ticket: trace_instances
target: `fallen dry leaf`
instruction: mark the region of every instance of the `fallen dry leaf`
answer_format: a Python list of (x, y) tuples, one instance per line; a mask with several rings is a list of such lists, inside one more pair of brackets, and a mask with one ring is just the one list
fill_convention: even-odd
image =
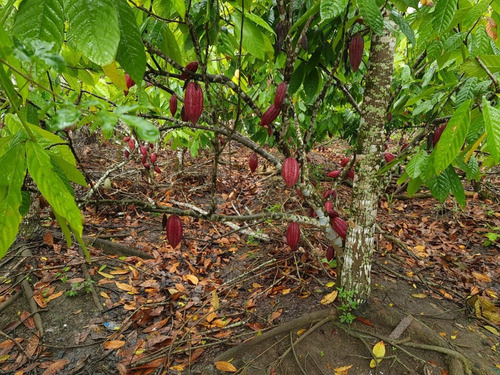
[(329, 293), (322, 298), (321, 303), (323, 305), (327, 305), (335, 301), (337, 297), (338, 293), (338, 291), (336, 290), (330, 293)]
[(229, 362), (225, 361), (217, 361), (219, 362), (215, 362), (215, 366), (218, 370), (226, 372), (235, 372), (237, 371), (236, 367)]
[(350, 366), (345, 366), (336, 368), (334, 369), (335, 375), (347, 375), (349, 371), (352, 367), (354, 365), (348, 365)]
[(125, 345), (125, 341), (119, 340), (111, 340), (103, 343), (103, 348), (108, 350), (111, 349), (118, 349), (124, 346)]
[(42, 375), (55, 375), (60, 370), (70, 363), (70, 360), (65, 359), (61, 359), (54, 362), (46, 368)]

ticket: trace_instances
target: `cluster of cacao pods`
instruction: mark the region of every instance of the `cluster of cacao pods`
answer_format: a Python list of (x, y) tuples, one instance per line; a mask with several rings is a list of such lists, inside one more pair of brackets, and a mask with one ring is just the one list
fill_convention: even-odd
[[(161, 173), (160, 168), (156, 164), (157, 158), (157, 153), (153, 151), (154, 145), (151, 143), (147, 144), (145, 143), (140, 146), (139, 150), (141, 155), (141, 162), (145, 169), (149, 170), (153, 164), (154, 171), (157, 173)], [(130, 152), (136, 148), (136, 142), (131, 136), (127, 136), (123, 138), (123, 142), (127, 144), (128, 148), (124, 152), (125, 159), (130, 157)]]
[[(341, 170), (335, 170), (328, 173), (327, 176), (333, 178), (338, 178), (342, 172)], [(346, 157), (345, 157), (341, 159), (341, 167), (343, 168), (350, 163), (351, 159)], [(348, 179), (353, 180), (354, 180), (354, 171), (355, 170), (351, 169), (347, 172), (346, 176)]]
[(275, 94), (274, 101), (273, 103), (266, 111), (261, 117), (260, 126), (267, 127), (269, 136), (272, 133), (271, 124), (278, 116), (281, 110), (282, 104), (286, 96), (288, 86), (286, 82), (281, 82), (277, 87)]
[[(203, 91), (200, 85), (195, 81), (190, 81), (187, 73), (181, 72), (180, 79), (186, 80), (184, 96), (184, 104), (181, 109), (181, 117), (182, 121), (189, 122), (196, 124), (201, 116), (203, 109)], [(178, 105), (177, 97), (174, 93), (170, 98), (169, 103), (170, 114), (173, 116), (177, 113)], [(186, 65), (185, 69), (194, 73), (198, 70), (198, 62), (191, 62)]]
[(172, 248), (176, 248), (181, 241), (183, 236), (183, 228), (181, 219), (176, 215), (170, 215), (167, 220), (167, 216), (164, 213), (162, 221), (162, 226), (166, 231), (168, 241), (172, 247)]
[(125, 77), (126, 82), (127, 90), (124, 90), (124, 95), (127, 96), (130, 88), (135, 85), (135, 83), (132, 78), (131, 78), (129, 74), (128, 75), (126, 72)]

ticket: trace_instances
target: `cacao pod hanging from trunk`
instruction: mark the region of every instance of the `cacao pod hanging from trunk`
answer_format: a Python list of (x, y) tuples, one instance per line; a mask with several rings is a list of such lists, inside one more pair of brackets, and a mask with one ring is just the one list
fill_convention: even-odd
[(298, 223), (290, 223), (287, 229), (286, 236), (287, 242), (291, 249), (291, 250), (295, 250), (299, 242), (300, 238), (300, 228)]
[[(194, 73), (197, 71), (198, 67), (198, 62), (194, 61), (196, 62), (191, 62), (186, 65), (185, 69), (186, 69)], [(182, 72), (180, 78), (180, 79), (184, 80), (188, 78), (189, 78), (188, 74), (184, 72)]]
[(176, 248), (179, 243), (180, 243), (182, 239), (183, 233), (182, 221), (180, 219), (177, 215), (171, 215), (168, 219), (166, 223), (166, 228), (167, 238), (172, 248)]
[(258, 165), (258, 157), (256, 153), (252, 153), (249, 158), (249, 166), (252, 173), (257, 169)]
[(299, 165), (298, 161), (294, 158), (290, 157), (290, 158), (285, 159), (282, 166), (282, 176), (284, 180), (287, 187), (292, 187), (297, 181), (299, 177)]
[(346, 158), (342, 158), (341, 161), (341, 167), (347, 166), (346, 165), (350, 162), (350, 158), (344, 157)]
[(278, 107), (281, 107), (282, 104), (284, 99), (285, 99), (287, 91), (287, 83), (285, 82), (281, 82), (277, 87), (274, 100), (274, 105)]
[(344, 240), (346, 239), (347, 229), (347, 222), (341, 218), (337, 216), (332, 219), (332, 226), (336, 233)]
[(172, 116), (175, 116), (177, 109), (177, 107), (178, 103), (177, 98), (175, 94), (170, 97), (169, 104), (170, 111)]
[(280, 106), (277, 106), (273, 103), (263, 115), (261, 119), (260, 124), (262, 126), (267, 126), (271, 124), (278, 116), (280, 112), (281, 108)]
[(128, 89), (124, 91), (124, 95), (127, 96), (130, 88), (131, 87), (135, 85), (135, 83), (132, 78), (131, 78), (129, 74), (125, 74), (125, 79), (127, 88)]
[(195, 82), (189, 82), (185, 91), (184, 110), (186, 119), (194, 124), (196, 124), (200, 117), (202, 113), (203, 109), (203, 92), (200, 86)]
[(326, 253), (326, 257), (327, 261), (331, 261), (335, 256), (335, 251), (333, 247), (332, 246), (328, 246)]
[(387, 152), (385, 153), (384, 154), (384, 158), (386, 163), (389, 163), (395, 159), (397, 157), (394, 154)]
[(362, 60), (363, 55), (364, 45), (363, 37), (358, 33), (352, 39), (349, 45), (349, 53), (350, 63), (353, 70), (355, 72), (357, 71)]
[(442, 125), (437, 129), (435, 131), (433, 137), (433, 146), (435, 147), (440, 139), (441, 136), (445, 129), (446, 129), (447, 123), (446, 123)]

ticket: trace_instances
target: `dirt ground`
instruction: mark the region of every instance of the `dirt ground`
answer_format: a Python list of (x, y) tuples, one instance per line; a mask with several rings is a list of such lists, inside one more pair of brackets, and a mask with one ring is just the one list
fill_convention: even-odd
[[(487, 177), (484, 184), (488, 197), (470, 194), (464, 211), (450, 199), (442, 205), (425, 195), (409, 200), (388, 195), (380, 203), (377, 249), (374, 255), (372, 299), (352, 312), (356, 318), (352, 324), (339, 322), (349, 317), (338, 299), (334, 299), (336, 271), (325, 259), (326, 241), (314, 228), (303, 227), (299, 248), (291, 252), (285, 242), (286, 223), (271, 221), (251, 223), (252, 235), (197, 218), (183, 218), (184, 237), (180, 246), (172, 249), (162, 228), (162, 206), (184, 209), (210, 209), (211, 154), (201, 155), (193, 159), (186, 154), (182, 170), (174, 152), (159, 151), (158, 164), (163, 173), (150, 176), (134, 160), (110, 174), (111, 187), (101, 186), (85, 207), (86, 233), (149, 255), (152, 259), (114, 254), (114, 248), (102, 250), (90, 246), (92, 263), (88, 266), (74, 245), (68, 249), (48, 208), (40, 207), (42, 230), (38, 239), (32, 236), (26, 243), (32, 254), (28, 256), (16, 245), (0, 263), (0, 374), (211, 374), (235, 372), (246, 374), (454, 374), (456, 366), (450, 360), (457, 352), (466, 355), (477, 373), (500, 374), (499, 300), (500, 280), (498, 241), (485, 247), (486, 233), (499, 233), (500, 220), (496, 174)], [(243, 214), (299, 210), (309, 212), (294, 189), (284, 190), (280, 176), (270, 167), (262, 164), (254, 175), (247, 170), (248, 153), (231, 144), (225, 151), (217, 183), (217, 209), (222, 214)], [(110, 142), (97, 149), (96, 143), (79, 144), (84, 170), (95, 181), (121, 157), (120, 144)], [(325, 150), (311, 154), (317, 177), (337, 168), (342, 156), (331, 143)], [(334, 203), (341, 216), (348, 210), (349, 186), (336, 186), (338, 197)], [(39, 313), (34, 316), (21, 289), (23, 278), (31, 286)], [(373, 346), (383, 340), (386, 355), (375, 368), (370, 367)], [(243, 344), (239, 352), (226, 352), (249, 338), (265, 337), (255, 345)], [(310, 315), (327, 309), (332, 320), (312, 319)], [(332, 179), (318, 179), (321, 190), (333, 187)], [(276, 333), (276, 328), (296, 319), (290, 330)], [(35, 316), (39, 316), (44, 335), (38, 333)], [(265, 234), (270, 241), (259, 240)]]

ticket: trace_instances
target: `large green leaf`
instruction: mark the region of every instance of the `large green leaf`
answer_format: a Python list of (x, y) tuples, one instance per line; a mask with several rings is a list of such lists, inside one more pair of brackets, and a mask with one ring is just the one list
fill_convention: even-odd
[(22, 217), (19, 210), (22, 202), (22, 197), (21, 188), (24, 182), (26, 171), (25, 160), (24, 143), (17, 143), (3, 155), (0, 159), (0, 193), (0, 259), (4, 256), (11, 245), (15, 240)]
[(344, 11), (348, 3), (348, 0), (322, 0), (320, 6), (320, 15), (322, 20), (335, 18), (341, 15)]
[(126, 0), (115, 0), (114, 5), (117, 13), (120, 30), (120, 41), (118, 47), (116, 58), (117, 61), (132, 78), (136, 82), (142, 81), (146, 67), (146, 57), (140, 31), (137, 25), (135, 16), (132, 10)]
[(413, 156), (413, 157), (407, 165), (406, 167), (406, 171), (411, 178), (414, 179), (418, 177), (424, 173), (427, 168), (427, 165), (429, 157), (426, 151), (420, 150), (417, 154)]
[(450, 189), (450, 182), (446, 173), (442, 173), (436, 177), (436, 176), (431, 179), (428, 184), (431, 194), (442, 203), (448, 197)]
[(458, 0), (438, 0), (433, 14), (433, 18), (432, 25), (436, 33), (441, 34), (448, 29), (451, 24), (453, 20), (454, 15), (457, 8), (457, 4)]
[(112, 0), (101, 0), (97, 1), (79, 0), (65, 0), (65, 10), (69, 25), (68, 34), (68, 40), (80, 51), (93, 62), (99, 65), (103, 66), (111, 64), (115, 58), (120, 40), (120, 31), (117, 13), (113, 4)]
[(392, 12), (391, 13), (391, 18), (399, 27), (399, 28), (407, 38), (410, 43), (414, 45), (416, 42), (415, 35), (412, 29), (404, 17), (401, 16), (398, 12), (394, 11)]
[(54, 50), (59, 51), (62, 45), (64, 38), (64, 13), (63, 0), (24, 0), (20, 3), (14, 26), (14, 34), (23, 39), (32, 38), (54, 43)]
[(468, 100), (461, 105), (457, 109), (448, 123), (437, 144), (432, 154), (434, 161), (434, 170), (436, 174), (438, 174), (445, 170), (456, 157), (458, 155), (466, 137), (470, 121), (470, 110), (472, 101)]
[(272, 56), (274, 52), (272, 45), (266, 35), (262, 33), (258, 26), (254, 22), (247, 18), (246, 17), (243, 23), (243, 29), (242, 31), (241, 12), (236, 12), (232, 15), (232, 19), (235, 25), (236, 36), (239, 41), (241, 33), (243, 31), (242, 45), (245, 50), (254, 56), (262, 60), (266, 60), (266, 54)]
[(28, 140), (26, 144), (28, 171), (42, 194), (47, 200), (55, 212), (66, 220), (75, 235), (81, 236), (83, 227), (81, 213), (75, 202), (74, 197), (67, 188), (65, 182), (55, 170), (51, 162), (49, 153), (45, 150), (37, 143)]
[(384, 22), (380, 11), (377, 5), (376, 0), (358, 0), (358, 5), (360, 13), (363, 18), (364, 22), (369, 26), (370, 26), (372, 30), (378, 34), (382, 32), (384, 26)]
[(455, 198), (460, 205), (464, 208), (466, 203), (465, 192), (462, 183), (460, 179), (456, 173), (454, 168), (450, 165), (443, 174), (446, 173), (449, 183), (451, 193), (455, 196)]
[(152, 143), (157, 141), (159, 137), (159, 131), (157, 127), (150, 122), (142, 118), (130, 115), (120, 115), (119, 117), (124, 121), (130, 126), (134, 128), (139, 138), (147, 141)]
[(491, 106), (485, 98), (483, 98), (483, 115), (486, 133), (487, 146), (491, 156), (497, 164), (500, 160), (500, 110)]

